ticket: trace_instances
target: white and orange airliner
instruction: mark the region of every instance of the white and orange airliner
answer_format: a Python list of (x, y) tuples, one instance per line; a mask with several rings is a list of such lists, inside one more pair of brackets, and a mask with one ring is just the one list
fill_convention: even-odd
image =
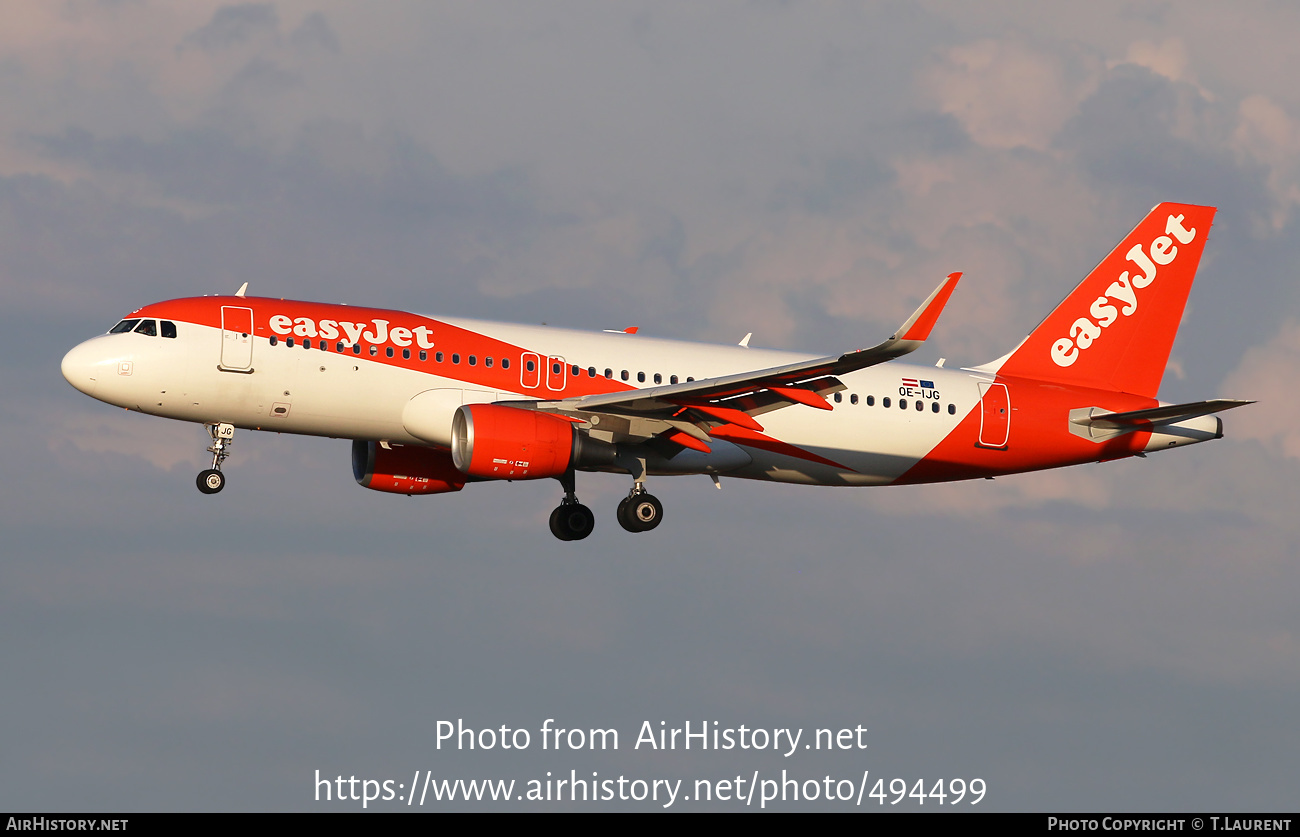
[(705, 345), (644, 337), (635, 331), (595, 333), (427, 316), (397, 311), (244, 296), (206, 296), (149, 304), (66, 354), (61, 372), (75, 388), (99, 400), (142, 412), (206, 425), (213, 462), (196, 480), (205, 494), (221, 491), (235, 427), (353, 439), (352, 470), (362, 487), (407, 495), (453, 492), (474, 481), (558, 478), (565, 493), (549, 522), (560, 540), (583, 539), (594, 530), (594, 514), (575, 497), (576, 471), (627, 472), (634, 484), (616, 511), (620, 525), (632, 533), (656, 528), (663, 506), (644, 487), (648, 475), (691, 474), (838, 486), (906, 484), (979, 478), (1127, 457), (1222, 437), (1220, 411), (1251, 402), (1222, 399), (1173, 405), (1157, 400), (1157, 391), (1216, 210), (1207, 207), (1161, 203), (1010, 354), (982, 366), (954, 369), (893, 363), (925, 341), (961, 275), (952, 273), (890, 338), (872, 348), (822, 358), (737, 346)]

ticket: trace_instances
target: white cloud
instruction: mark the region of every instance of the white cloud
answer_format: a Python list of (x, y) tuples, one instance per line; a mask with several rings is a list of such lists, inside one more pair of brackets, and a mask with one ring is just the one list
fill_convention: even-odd
[(923, 87), (937, 102), (940, 110), (956, 117), (974, 141), (984, 146), (1007, 149), (1021, 147), (1046, 150), (1057, 133), (1075, 113), (1080, 102), (1096, 85), (1096, 72), (1071, 73), (1061, 56), (1051, 54), (1016, 41), (987, 39), (949, 48), (923, 78)]
[(1266, 183), (1276, 202), (1271, 214), (1272, 232), (1279, 232), (1287, 225), (1293, 207), (1300, 202), (1300, 125), (1276, 102), (1264, 95), (1252, 94), (1243, 99), (1238, 106), (1237, 125), (1231, 140), (1234, 149), (1243, 160), (1265, 166), (1268, 172)]
[(191, 465), (203, 459), (204, 436), (194, 425), (159, 420), (151, 417), (134, 417), (142, 420), (123, 420), (120, 414), (116, 415), (66, 415), (48, 435), (48, 445), (51, 452), (60, 453), (68, 443), (82, 453), (108, 453), (140, 457), (158, 469), (171, 472), (177, 465)]
[(1300, 321), (1291, 318), (1265, 343), (1247, 351), (1236, 369), (1227, 377), (1225, 388), (1244, 397), (1259, 399), (1263, 403), (1242, 408), (1232, 414), (1233, 435), (1262, 442), (1273, 452), (1288, 458), (1300, 459), (1300, 422), (1295, 421), (1300, 412), (1300, 393), (1292, 383), (1295, 379), (1295, 370), (1300, 367)]

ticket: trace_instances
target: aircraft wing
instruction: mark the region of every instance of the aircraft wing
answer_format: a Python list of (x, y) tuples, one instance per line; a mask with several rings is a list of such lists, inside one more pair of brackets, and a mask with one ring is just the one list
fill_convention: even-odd
[(698, 440), (705, 434), (691, 431), (714, 423), (735, 424), (755, 431), (763, 429), (751, 416), (797, 404), (832, 409), (825, 396), (846, 388), (836, 377), (908, 354), (924, 343), (962, 274), (950, 274), (890, 338), (871, 348), (776, 367), (684, 383), (538, 403), (538, 409), (565, 414), (592, 413), (660, 420)]

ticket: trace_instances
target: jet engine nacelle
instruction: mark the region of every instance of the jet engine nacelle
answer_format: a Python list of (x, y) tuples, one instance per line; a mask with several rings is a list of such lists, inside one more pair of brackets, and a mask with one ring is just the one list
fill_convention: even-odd
[(452, 426), (452, 459), (456, 468), (470, 476), (495, 479), (535, 479), (560, 476), (570, 469), (612, 463), (615, 455), (615, 446), (591, 439), (577, 430), (573, 422), (549, 413), (492, 404), (461, 405), (454, 415)]
[(410, 495), (447, 493), (461, 490), (466, 482), (466, 476), (456, 468), (448, 451), (440, 449), (403, 445), (386, 447), (378, 442), (357, 440), (353, 444), (352, 457), (354, 476), (359, 485), (378, 491)]

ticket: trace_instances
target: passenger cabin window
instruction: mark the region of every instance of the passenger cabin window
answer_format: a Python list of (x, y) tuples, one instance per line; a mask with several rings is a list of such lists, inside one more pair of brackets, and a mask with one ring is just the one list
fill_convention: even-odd
[(501, 361), (501, 369), (510, 369), (510, 360), (507, 358), (503, 358)]
[(278, 345), (278, 336), (272, 335), (269, 339), (269, 344), (272, 346)]
[(140, 321), (139, 319), (127, 319), (121, 321), (112, 328), (109, 332), (110, 334), (127, 333), (132, 331)]

